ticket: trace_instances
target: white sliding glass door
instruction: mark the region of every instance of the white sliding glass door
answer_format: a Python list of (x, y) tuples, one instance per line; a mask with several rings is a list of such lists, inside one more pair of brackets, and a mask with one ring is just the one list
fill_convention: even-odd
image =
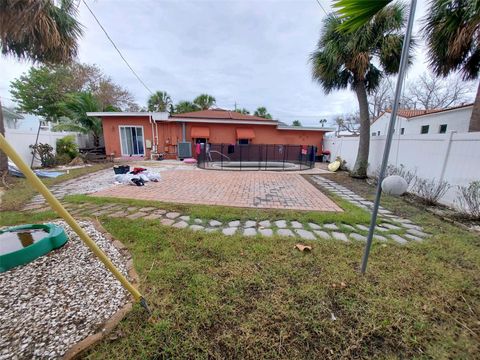
[(144, 150), (144, 143), (143, 126), (120, 126), (121, 150), (123, 156), (136, 156), (145, 155)]

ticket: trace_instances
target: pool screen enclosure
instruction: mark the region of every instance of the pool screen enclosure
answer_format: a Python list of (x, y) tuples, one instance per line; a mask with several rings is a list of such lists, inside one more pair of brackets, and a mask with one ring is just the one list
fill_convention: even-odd
[(252, 144), (206, 144), (197, 144), (196, 153), (199, 167), (204, 169), (219, 170), (275, 170), (279, 171), (304, 170), (313, 168), (315, 164), (316, 147), (307, 145)]

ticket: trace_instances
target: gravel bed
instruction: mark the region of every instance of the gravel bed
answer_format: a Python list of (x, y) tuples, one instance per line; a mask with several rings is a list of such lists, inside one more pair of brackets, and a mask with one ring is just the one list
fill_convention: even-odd
[[(0, 274), (0, 355), (0, 359), (43, 359), (61, 358), (68, 349), (88, 336), (99, 331), (104, 322), (129, 301), (129, 294), (69, 227), (62, 221), (52, 222), (64, 227), (70, 239), (63, 247), (37, 259), (29, 264), (15, 268)], [(119, 269), (123, 274), (127, 275), (126, 260), (107, 238), (88, 221), (78, 222)]]

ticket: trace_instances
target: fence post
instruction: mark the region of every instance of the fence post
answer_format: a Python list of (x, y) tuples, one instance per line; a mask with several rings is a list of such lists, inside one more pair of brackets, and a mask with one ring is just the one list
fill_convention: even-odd
[(452, 140), (453, 136), (456, 132), (457, 131), (451, 131), (445, 140), (446, 143), (442, 166), (439, 179), (439, 184), (443, 181), (448, 163), (451, 147)]

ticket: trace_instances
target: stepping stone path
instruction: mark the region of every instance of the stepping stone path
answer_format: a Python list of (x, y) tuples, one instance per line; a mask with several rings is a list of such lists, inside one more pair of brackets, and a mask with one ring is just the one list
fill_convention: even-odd
[[(217, 232), (227, 236), (260, 236), (269, 237), (276, 236), (286, 238), (296, 238), (307, 241), (322, 241), (331, 240), (350, 243), (366, 242), (365, 234), (368, 230), (368, 224), (347, 224), (330, 222), (325, 224), (310, 222), (306, 225), (296, 220), (289, 221), (285, 219), (257, 221), (253, 219), (243, 221), (235, 220), (224, 223), (216, 219), (209, 219), (193, 218), (189, 215), (157, 208), (151, 206), (145, 207), (129, 206), (125, 204), (117, 203), (98, 205), (91, 203), (76, 204), (68, 203), (64, 205), (73, 214), (79, 216), (93, 216), (117, 218), (125, 218), (131, 221), (142, 219), (158, 222), (162, 225), (194, 231)], [(425, 232), (422, 227), (415, 224), (410, 220), (399, 217), (393, 214), (388, 210), (382, 208), (378, 216), (382, 226), (377, 226), (373, 240), (384, 243), (388, 242), (402, 245), (410, 243), (415, 244), (422, 241), (430, 235)], [(313, 181), (324, 189), (337, 195), (357, 206), (362, 207), (369, 211), (373, 206), (372, 202), (368, 201), (342, 186), (320, 176), (316, 175), (311, 177)], [(42, 203), (35, 202), (27, 205), (24, 211), (37, 212), (51, 210)]]

